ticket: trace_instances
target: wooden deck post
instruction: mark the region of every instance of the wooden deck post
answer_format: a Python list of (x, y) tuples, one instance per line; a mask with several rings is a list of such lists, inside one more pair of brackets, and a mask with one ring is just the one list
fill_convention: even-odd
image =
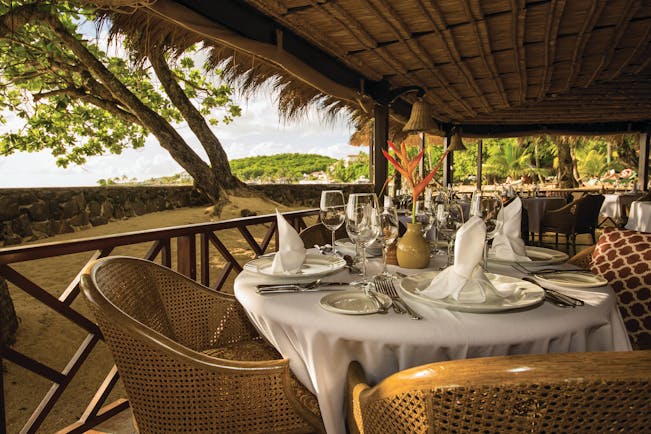
[(648, 191), (649, 173), (649, 154), (650, 150), (651, 126), (647, 126), (647, 131), (640, 133), (639, 144), (640, 147), (638, 169), (638, 186), (640, 191)]
[[(453, 180), (453, 152), (449, 152), (444, 160), (443, 169), (443, 187), (447, 187), (447, 186), (452, 184)], [(447, 131), (444, 140), (444, 151), (451, 145), (452, 135), (451, 131)]]
[(196, 243), (194, 234), (187, 236), (182, 236), (177, 238), (177, 262), (178, 272), (192, 279), (196, 279)]
[[(372, 150), (372, 158), (374, 170), (371, 175), (374, 183), (374, 191), (379, 197), (388, 176), (388, 163), (382, 153), (382, 149), (387, 150), (388, 130), (389, 119), (388, 112), (388, 104), (376, 104), (374, 108), (374, 132)], [(379, 203), (382, 203), (381, 198)]]

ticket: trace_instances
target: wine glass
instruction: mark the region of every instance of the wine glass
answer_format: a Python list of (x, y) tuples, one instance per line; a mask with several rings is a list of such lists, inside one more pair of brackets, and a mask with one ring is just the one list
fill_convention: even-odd
[(387, 256), (389, 248), (397, 238), (399, 233), (399, 221), (396, 210), (393, 206), (390, 197), (385, 197), (384, 208), (380, 216), (380, 235), (383, 245), (383, 267), (380, 276), (393, 278), (395, 276), (387, 270)]
[(457, 231), (464, 223), (464, 219), (462, 207), (454, 201), (449, 201), (444, 203), (438, 204), (437, 209), (436, 219), (437, 238), (447, 241), (447, 266), (453, 265), (454, 255), (454, 245)]
[(340, 190), (326, 190), (321, 192), (320, 209), (320, 218), (323, 225), (332, 232), (332, 252), (335, 253), (335, 231), (341, 227), (345, 220), (345, 204), (343, 192)]
[(484, 245), (484, 270), (487, 270), (487, 262), (489, 243), (501, 229), (503, 223), (501, 219), (500, 211), (503, 203), (501, 195), (496, 192), (483, 196), (480, 191), (476, 191), (473, 195), (470, 214), (478, 216), (484, 220), (486, 227), (486, 241)]
[(361, 250), (362, 281), (355, 282), (363, 286), (365, 293), (367, 293), (369, 284), (366, 272), (366, 247), (373, 243), (380, 234), (380, 216), (377, 197), (374, 193), (356, 193), (349, 196), (346, 208), (346, 229), (348, 234), (351, 239)]

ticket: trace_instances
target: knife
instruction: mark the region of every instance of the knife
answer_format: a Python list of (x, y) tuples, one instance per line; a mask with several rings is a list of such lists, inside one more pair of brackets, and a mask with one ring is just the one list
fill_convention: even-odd
[(257, 288), (256, 292), (260, 294), (290, 293), (301, 292), (309, 292), (332, 291), (341, 291), (345, 288), (325, 287), (305, 288), (294, 285), (284, 285), (286, 286), (267, 287), (261, 288)]
[(276, 288), (281, 289), (287, 287), (296, 287), (306, 289), (314, 289), (325, 286), (349, 286), (351, 282), (320, 282), (312, 288), (311, 285), (314, 282), (298, 282), (300, 283), (264, 284), (260, 284), (255, 287), (258, 289), (265, 289)]

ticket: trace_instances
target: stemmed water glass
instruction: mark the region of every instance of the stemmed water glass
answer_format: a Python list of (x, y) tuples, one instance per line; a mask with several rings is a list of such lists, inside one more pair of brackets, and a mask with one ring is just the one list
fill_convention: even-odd
[(487, 262), (489, 245), (489, 241), (492, 240), (501, 228), (503, 223), (499, 217), (502, 206), (502, 197), (496, 192), (483, 197), (480, 191), (476, 191), (473, 195), (471, 207), (470, 215), (475, 215), (483, 219), (486, 225), (486, 241), (484, 245), (484, 262), (483, 266), (485, 271), (487, 268)]
[(396, 210), (391, 201), (391, 197), (385, 197), (384, 208), (380, 216), (380, 235), (383, 245), (383, 267), (380, 276), (393, 278), (395, 276), (387, 270), (387, 256), (389, 248), (397, 238), (399, 234), (399, 222)]
[(323, 225), (332, 232), (332, 252), (335, 253), (335, 231), (341, 227), (345, 220), (345, 204), (343, 192), (340, 190), (327, 190), (321, 192), (320, 209), (320, 218)]
[(362, 280), (356, 283), (363, 286), (365, 292), (367, 294), (369, 283), (366, 272), (366, 247), (373, 243), (380, 234), (381, 227), (380, 220), (380, 216), (377, 197), (374, 193), (356, 193), (349, 196), (346, 208), (346, 229), (350, 238), (361, 250)]
[(454, 255), (454, 245), (457, 231), (464, 223), (463, 211), (461, 206), (454, 201), (448, 201), (437, 206), (436, 220), (437, 237), (443, 240), (447, 241), (447, 266), (453, 265)]

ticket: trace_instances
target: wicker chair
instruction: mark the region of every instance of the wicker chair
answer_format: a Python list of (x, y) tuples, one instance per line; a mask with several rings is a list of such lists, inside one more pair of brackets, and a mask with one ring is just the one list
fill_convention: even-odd
[(596, 243), (596, 237), (595, 233), (598, 223), (599, 212), (604, 201), (604, 196), (600, 194), (587, 194), (577, 201), (576, 211), (574, 217), (574, 225), (570, 235), (575, 253), (576, 251), (576, 235), (583, 234), (590, 234), (592, 237), (592, 244)]
[(547, 432), (648, 432), (651, 422), (651, 351), (574, 353), (493, 357), (433, 363), (395, 373), (371, 388), (367, 383), (364, 372), (359, 363), (353, 361), (349, 367), (347, 383), (350, 432), (363, 434), (466, 432), (500, 433)]
[[(310, 248), (316, 245), (323, 246), (323, 245), (332, 243), (332, 234), (330, 230), (326, 228), (323, 224), (319, 222), (302, 230), (299, 235), (303, 241), (306, 248)], [(340, 228), (335, 231), (335, 238), (338, 239), (344, 238), (348, 236), (344, 224)]]
[(559, 234), (564, 234), (566, 241), (566, 250), (569, 250), (570, 237), (573, 230), (574, 218), (576, 211), (576, 203), (582, 199), (578, 199), (560, 208), (546, 211), (540, 223), (539, 244), (542, 245), (543, 234), (547, 232), (551, 232), (555, 233), (555, 247), (558, 248), (558, 244)]
[(165, 267), (140, 259), (124, 257), (108, 257), (97, 261), (82, 275), (81, 286), (99, 326), (112, 353), (131, 405), (139, 432), (283, 433), (324, 432), (316, 398), (291, 375), (287, 359), (282, 359), (275, 349), (264, 342), (247, 319), (246, 314), (232, 295), (220, 293), (197, 283)]

